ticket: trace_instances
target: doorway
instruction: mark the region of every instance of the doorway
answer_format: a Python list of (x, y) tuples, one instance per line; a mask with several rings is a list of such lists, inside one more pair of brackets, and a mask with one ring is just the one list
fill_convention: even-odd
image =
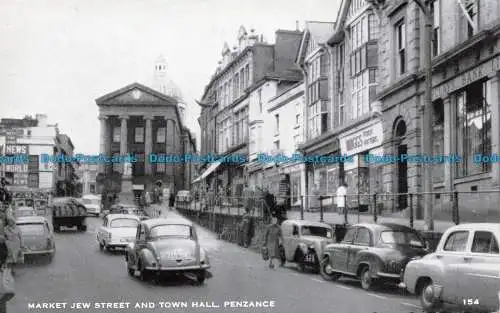
[(395, 132), (396, 146), (396, 150), (398, 158), (397, 167), (397, 180), (396, 178), (397, 186), (397, 211), (405, 210), (408, 206), (408, 167), (406, 159), (403, 162), (401, 156), (407, 154), (408, 150), (407, 145), (405, 141), (406, 131), (406, 123), (401, 119), (396, 123)]

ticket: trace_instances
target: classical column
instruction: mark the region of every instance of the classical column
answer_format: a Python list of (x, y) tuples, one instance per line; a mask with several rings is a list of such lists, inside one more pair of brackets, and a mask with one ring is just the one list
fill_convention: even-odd
[(149, 156), (152, 152), (152, 122), (151, 122), (154, 118), (153, 116), (149, 115), (145, 115), (144, 118), (146, 122), (145, 133), (145, 171), (146, 175), (151, 175), (152, 173), (152, 168), (150, 163), (149, 162)]
[[(489, 77), (487, 90), (488, 92), (487, 97), (487, 101), (490, 106), (491, 112), (491, 155), (495, 155), (500, 156), (500, 92), (499, 90), (500, 86), (499, 71)], [(500, 187), (500, 162), (491, 162), (491, 168), (492, 182), (495, 187)]]
[[(108, 122), (107, 123), (108, 117), (109, 116), (101, 115), (98, 117), (100, 121), (100, 154), (105, 155), (109, 154), (108, 153)], [(99, 173), (105, 173), (105, 164), (103, 163), (99, 163), (98, 168), (99, 166)]]

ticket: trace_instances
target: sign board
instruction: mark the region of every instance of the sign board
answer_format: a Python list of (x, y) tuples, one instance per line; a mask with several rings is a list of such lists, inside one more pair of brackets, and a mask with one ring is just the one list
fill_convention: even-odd
[(14, 174), (13, 185), (22, 186), (27, 186), (28, 182), (28, 174), (26, 171), (25, 173), (19, 172), (14, 172)]
[(5, 164), (5, 172), (22, 173), (28, 173), (28, 164)]
[(135, 190), (144, 190), (144, 185), (133, 185), (132, 189)]
[(28, 146), (26, 145), (19, 145), (7, 144), (5, 148), (5, 153), (6, 155), (21, 154), (28, 154)]
[(354, 155), (371, 149), (377, 147), (381, 145), (383, 141), (383, 128), (382, 123), (378, 123), (374, 125), (363, 129), (351, 135), (340, 138), (341, 153), (348, 156)]
[(30, 155), (29, 158), (28, 167), (28, 171), (31, 172), (39, 172), (39, 156), (37, 155)]

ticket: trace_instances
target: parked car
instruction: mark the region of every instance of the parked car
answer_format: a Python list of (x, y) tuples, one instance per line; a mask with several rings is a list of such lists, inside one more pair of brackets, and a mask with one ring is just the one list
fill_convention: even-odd
[(97, 235), (97, 240), (101, 251), (105, 250), (109, 251), (118, 248), (125, 248), (129, 242), (133, 242), (135, 238), (137, 227), (140, 221), (137, 216), (126, 214), (110, 214), (103, 218), (103, 223), (99, 229)]
[(99, 216), (101, 212), (101, 198), (102, 197), (90, 194), (88, 195), (84, 195), (82, 198), (82, 203), (85, 207), (86, 208), (88, 213), (94, 215)]
[(68, 197), (63, 198), (55, 198), (50, 206), (50, 209), (52, 213), (52, 224), (56, 232), (60, 231), (62, 226), (69, 227), (76, 227), (80, 231), (86, 231), (87, 227), (86, 223), (87, 211), (85, 207), (74, 198)]
[(18, 226), (22, 236), (22, 251), (24, 256), (43, 255), (48, 257), (51, 262), (56, 252), (56, 249), (53, 231), (47, 219), (41, 216), (27, 216), (25, 217), (21, 217), (17, 219), (16, 224)]
[(194, 277), (201, 285), (209, 275), (210, 263), (207, 253), (204, 249), (200, 247), (196, 230), (193, 223), (187, 220), (180, 218), (156, 218), (143, 221), (138, 226), (135, 241), (127, 246), (126, 256), (127, 268), (129, 275), (134, 276), (137, 269), (141, 280), (148, 280), (154, 276), (162, 274), (184, 274), (189, 277)]
[(500, 309), (499, 305), (500, 289), (500, 254), (499, 250), (500, 230), (500, 224), (492, 223), (478, 223), (476, 224), (463, 224), (451, 227), (442, 236), (435, 252), (424, 257), (410, 262), (407, 266), (404, 273), (404, 285), (410, 293), (419, 295), (422, 307), (427, 312), (437, 312), (447, 310), (455, 310), (471, 312), (496, 312)]
[(331, 226), (327, 224), (318, 222), (313, 222), (301, 220), (284, 220), (281, 226), (283, 237), (283, 242), (280, 248), (281, 262), (284, 263), (287, 261), (297, 263), (302, 271), (307, 267), (313, 267), (319, 272), (320, 258), (323, 254), (323, 250), (326, 245), (333, 243), (333, 230)]
[(32, 207), (23, 206), (21, 207), (17, 207), (14, 211), (15, 216), (16, 218), (32, 216), (37, 216), (37, 211)]
[(342, 242), (328, 245), (325, 249), (321, 263), (321, 275), (328, 280), (335, 280), (343, 275), (360, 279), (362, 288), (368, 290), (372, 288), (376, 282), (388, 282), (399, 284), (401, 280), (401, 272), (409, 261), (416, 257), (421, 257), (428, 253), (424, 240), (420, 236), (418, 232), (406, 226), (386, 223), (378, 224), (365, 223), (354, 225), (348, 228)]

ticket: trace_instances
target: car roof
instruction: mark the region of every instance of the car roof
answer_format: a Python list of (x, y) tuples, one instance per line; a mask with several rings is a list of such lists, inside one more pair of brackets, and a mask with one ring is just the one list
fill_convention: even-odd
[(395, 231), (414, 232), (415, 230), (405, 225), (398, 224), (394, 223), (358, 223), (360, 224), (355, 224), (351, 226), (354, 227), (365, 227), (371, 230), (375, 231), (384, 231), (386, 230)]
[(331, 228), (331, 226), (325, 223), (319, 222), (310, 221), (302, 220), (287, 220), (283, 221), (282, 225), (285, 224), (296, 224), (299, 226), (307, 226), (324, 227)]
[(137, 216), (129, 214), (109, 214), (105, 216), (107, 217), (105, 218), (112, 219), (122, 218), (129, 219), (134, 219), (139, 220), (139, 218)]
[(192, 222), (186, 219), (182, 218), (152, 218), (154, 219), (150, 219), (143, 221), (142, 220), (142, 224), (149, 228), (160, 225), (184, 225), (193, 226)]
[(47, 221), (47, 220), (45, 217), (41, 216), (28, 216), (26, 217), (21, 217), (17, 218), (16, 223), (16, 224), (33, 223), (43, 223)]
[(34, 210), (34, 209), (33, 207), (25, 206), (21, 206), (15, 209), (18, 210)]
[(466, 230), (485, 230), (495, 232), (500, 232), (500, 223), (465, 223), (463, 224), (455, 225), (449, 228), (447, 231)]

